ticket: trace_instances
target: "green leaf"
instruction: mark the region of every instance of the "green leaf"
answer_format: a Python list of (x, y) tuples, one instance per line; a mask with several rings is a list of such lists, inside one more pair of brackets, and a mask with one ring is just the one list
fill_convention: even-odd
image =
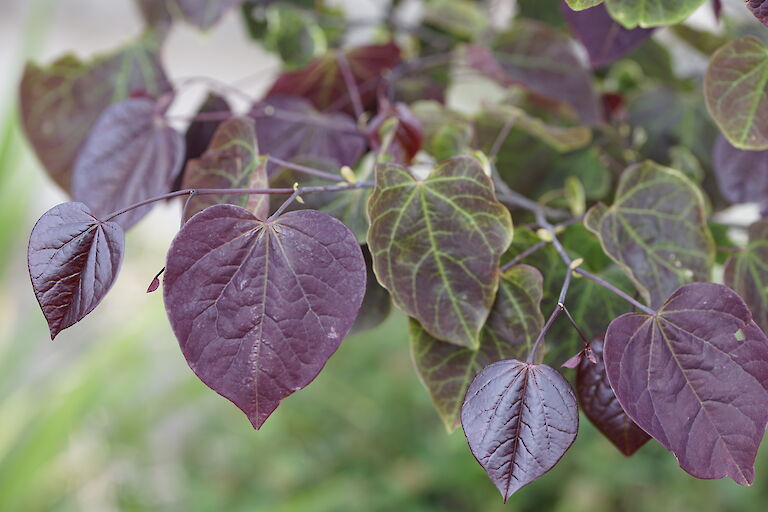
[(512, 241), (512, 221), (508, 210), (496, 200), (491, 180), (474, 158), (463, 156), (450, 159), (440, 164), (423, 180), (416, 180), (408, 169), (394, 164), (380, 164), (376, 170), (376, 185), (368, 204), (368, 212), (371, 224), (368, 234), (368, 244), (372, 254), (375, 272), (380, 283), (390, 291), (394, 303), (423, 326), (433, 337), (465, 347), (478, 348), (479, 333), (487, 318), (494, 301), (499, 279), (499, 259)]
[(682, 21), (695, 11), (706, 0), (605, 0), (605, 4), (612, 17), (627, 28), (673, 25)]
[(460, 409), (467, 389), (477, 373), (490, 363), (507, 359), (525, 359), (544, 323), (540, 308), (542, 293), (542, 274), (536, 269), (526, 265), (518, 265), (510, 269), (502, 275), (496, 299), (487, 321), (480, 334), (480, 345), (476, 351), (440, 341), (429, 334), (412, 318), (409, 323), (409, 327), (413, 359), (421, 379), (428, 391), (437, 410), (449, 432), (453, 431), (459, 424)]
[[(227, 120), (218, 127), (206, 152), (198, 159), (190, 160), (187, 165), (182, 186), (183, 189), (213, 188), (268, 188), (268, 183), (265, 157), (259, 157), (256, 141), (253, 119), (240, 117)], [(269, 216), (269, 195), (219, 194), (221, 195), (198, 195), (190, 198), (186, 211), (184, 222), (198, 212), (214, 204), (233, 204), (248, 209), (258, 218), (264, 220)]]
[(601, 4), (604, 0), (565, 0), (570, 8), (577, 11), (583, 10)]
[(681, 173), (649, 161), (629, 168), (621, 176), (614, 203), (610, 208), (600, 202), (591, 208), (584, 219), (585, 226), (598, 236), (605, 252), (624, 269), (644, 298), (653, 307), (658, 307), (681, 285), (695, 281), (707, 281), (714, 261), (714, 244), (706, 222), (704, 197), (699, 188)]
[(487, 15), (476, 2), (467, 0), (429, 0), (424, 7), (424, 24), (432, 29), (442, 32), (462, 41), (472, 41), (482, 34), (488, 28), (489, 20)]
[(41, 162), (50, 176), (64, 189), (68, 191), (74, 161), (92, 126), (105, 108), (135, 93), (139, 93), (155, 97), (172, 90), (158, 59), (158, 41), (150, 33), (108, 55), (98, 56), (87, 62), (82, 61), (73, 55), (67, 55), (44, 67), (29, 62), (25, 68), (20, 86), (20, 114), (27, 137)]
[(752, 311), (753, 318), (763, 330), (768, 329), (768, 221), (762, 220), (752, 224), (749, 228), (749, 244), (745, 250), (731, 256), (726, 263), (724, 274), (724, 283), (738, 293), (745, 301)]
[(497, 104), (486, 107), (486, 115), (493, 117), (506, 123), (511, 122), (514, 127), (534, 137), (559, 152), (564, 153), (585, 147), (592, 141), (592, 132), (589, 127), (580, 125), (572, 126), (561, 126), (550, 123), (528, 114), (525, 110), (515, 106), (506, 104)]
[(711, 115), (731, 144), (737, 148), (751, 150), (761, 150), (768, 149), (768, 50), (758, 38), (748, 36), (736, 40), (720, 48), (711, 59), (706, 73), (704, 89), (707, 106)]
[(424, 142), (424, 149), (438, 161), (444, 160), (456, 155), (471, 153), (470, 145), (473, 134), (472, 126), (469, 120), (461, 114), (450, 110), (441, 103), (431, 100), (421, 100), (410, 105), (411, 110), (421, 125)]

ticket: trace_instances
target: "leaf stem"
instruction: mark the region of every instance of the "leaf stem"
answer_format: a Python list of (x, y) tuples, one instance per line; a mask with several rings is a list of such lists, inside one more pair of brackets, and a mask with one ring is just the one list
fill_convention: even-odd
[(584, 333), (577, 324), (575, 320), (572, 316), (567, 308), (562, 303), (562, 308), (567, 318), (579, 336), (586, 346), (589, 346), (590, 342)]
[(536, 244), (526, 249), (520, 253), (500, 268), (500, 273), (504, 273), (519, 263), (526, 258), (530, 256), (545, 246), (550, 242), (547, 241), (541, 241)]
[(649, 315), (656, 315), (658, 312), (644, 305), (629, 295), (605, 280), (581, 268), (576, 268), (574, 272), (596, 283), (612, 292), (631, 304), (638, 309)]
[(218, 194), (235, 195), (280, 194), (303, 194), (319, 192), (335, 192), (365, 188), (373, 188), (374, 182), (362, 181), (354, 184), (331, 185), (325, 186), (316, 186), (292, 188), (251, 188), (229, 189), (225, 188), (213, 189), (187, 189), (171, 192), (150, 198), (133, 204), (109, 214), (104, 220), (104, 222), (110, 221), (116, 217), (135, 209), (152, 203), (186, 195), (214, 195)]
[(346, 86), (347, 92), (352, 103), (357, 119), (361, 119), (364, 113), (361, 96), (348, 62), (342, 50), (338, 50), (336, 53), (340, 71)]
[(294, 170), (305, 174), (315, 176), (333, 181), (338, 182), (343, 180), (342, 176), (306, 166), (283, 160), (270, 155), (266, 155), (268, 160), (281, 167)]

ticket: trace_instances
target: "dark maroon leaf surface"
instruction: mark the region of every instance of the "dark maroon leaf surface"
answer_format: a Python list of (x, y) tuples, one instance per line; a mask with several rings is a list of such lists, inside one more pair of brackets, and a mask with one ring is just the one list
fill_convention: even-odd
[(586, 49), (589, 56), (592, 67), (597, 68), (608, 65), (626, 55), (652, 35), (654, 29), (645, 29), (641, 28), (627, 29), (611, 18), (604, 4), (580, 11), (573, 10), (563, 1), (562, 10), (572, 32), (582, 43)]
[[(198, 158), (203, 154), (208, 147), (217, 129), (226, 119), (216, 120), (193, 120), (188, 127), (185, 136), (186, 160)], [(225, 98), (210, 92), (198, 110), (196, 115), (204, 115), (214, 113), (228, 113), (232, 111)]]
[(713, 154), (713, 163), (718, 186), (724, 198), (732, 203), (758, 202), (764, 204), (768, 204), (768, 150), (757, 151), (737, 149), (722, 134), (717, 140)]
[(763, 24), (768, 26), (768, 0), (744, 0), (745, 3), (750, 10), (759, 21)]
[[(305, 68), (281, 74), (267, 93), (268, 98), (277, 95), (285, 95), (301, 97), (307, 99), (320, 111), (343, 111), (351, 115), (356, 115), (350, 96), (337, 53), (331, 51), (309, 63)], [(384, 80), (385, 72), (396, 66), (400, 61), (400, 49), (395, 43), (361, 46), (344, 51), (343, 55), (348, 66), (350, 75), (360, 94), (363, 110), (375, 110), (378, 91)]]
[(61, 331), (82, 319), (98, 305), (115, 281), (124, 254), (124, 232), (116, 222), (103, 222), (93, 216), (87, 206), (81, 203), (70, 202), (57, 205), (44, 214), (33, 227), (28, 246), (28, 264), (30, 276), (35, 294), (48, 323), (52, 340)]
[(707, 283), (693, 283), (681, 287), (671, 296), (655, 316), (636, 313), (623, 315), (610, 324), (605, 338), (604, 359), (609, 381), (622, 407), (638, 425), (675, 454), (682, 468), (697, 478), (731, 478), (742, 486), (751, 484), (754, 477), (754, 461), (768, 421), (768, 339), (755, 323), (746, 304), (734, 291), (722, 285)]
[(575, 440), (578, 428), (578, 410), (572, 388), (560, 373), (548, 366), (529, 364), (514, 359), (492, 363), (480, 372), (469, 387), (461, 413), (461, 420), (471, 451), (501, 493), (505, 502), (516, 491), (545, 474), (559, 461)]
[(174, 332), (190, 367), (204, 383), (239, 407), (248, 417), (255, 428), (259, 428), (285, 397), (309, 384), (336, 350), (354, 322), (364, 296), (366, 279), (365, 263), (355, 236), (343, 224), (326, 214), (312, 210), (293, 211), (267, 222), (260, 221), (245, 209), (232, 205), (214, 205), (189, 220), (174, 239), (168, 254), (164, 283), (165, 306)]
[(466, 57), (469, 65), (503, 85), (519, 85), (539, 96), (564, 103), (574, 110), (583, 123), (591, 125), (599, 122), (601, 118), (600, 106), (592, 82), (592, 75), (581, 63), (570, 39), (546, 25), (532, 21), (520, 21), (511, 30), (498, 36), (493, 46), (493, 50), (477, 45), (470, 45), (466, 50)]
[(603, 360), (603, 341), (601, 337), (591, 341), (590, 346), (593, 356), (593, 361), (586, 357), (581, 358), (576, 377), (576, 393), (582, 410), (594, 425), (626, 456), (631, 456), (650, 439), (649, 435), (635, 424), (624, 411), (618, 401), (608, 381)]
[[(276, 96), (257, 103), (252, 109), (250, 115), (255, 121), (256, 135), (260, 152), (274, 156), (287, 161), (311, 163), (317, 167), (326, 167), (328, 171), (343, 166), (353, 167), (367, 149), (366, 137), (358, 130), (354, 119), (343, 113), (320, 114), (307, 101), (300, 98), (284, 96)], [(278, 170), (274, 164), (269, 164), (268, 169), (270, 177)]]
[[(88, 205), (97, 217), (104, 216), (122, 208), (168, 191), (183, 162), (184, 152), (184, 141), (182, 136), (167, 124), (158, 109), (158, 103), (148, 98), (129, 98), (111, 106), (105, 111), (93, 127), (81, 151), (74, 168), (72, 183), (72, 198)], [(132, 226), (151, 210), (152, 204), (129, 211), (115, 219), (125, 229)]]
[(421, 124), (407, 105), (403, 103), (398, 103), (381, 109), (379, 113), (370, 121), (368, 128), (371, 145), (374, 150), (379, 150), (382, 145), (382, 130), (386, 129), (385, 121), (392, 119), (397, 120), (397, 127), (392, 140), (386, 151), (392, 158), (394, 162), (406, 165), (410, 163), (421, 148), (423, 143), (423, 137)]
[(109, 55), (98, 56), (90, 61), (82, 61), (72, 55), (66, 55), (44, 68), (32, 63), (26, 66), (20, 86), (20, 116), (27, 136), (38, 157), (49, 174), (63, 189), (69, 191), (73, 165), (91, 127), (106, 107), (135, 93), (156, 96), (169, 92), (171, 88), (159, 61), (157, 39), (147, 35)]

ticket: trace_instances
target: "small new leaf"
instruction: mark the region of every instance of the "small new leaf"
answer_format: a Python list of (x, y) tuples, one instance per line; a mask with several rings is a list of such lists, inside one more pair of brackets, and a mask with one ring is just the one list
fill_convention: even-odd
[(57, 205), (44, 214), (35, 225), (31, 234), (28, 247), (28, 266), (34, 292), (48, 323), (52, 340), (61, 331), (82, 319), (100, 303), (115, 281), (124, 253), (124, 231), (116, 222), (104, 222), (93, 216), (89, 208), (81, 203), (71, 202)]

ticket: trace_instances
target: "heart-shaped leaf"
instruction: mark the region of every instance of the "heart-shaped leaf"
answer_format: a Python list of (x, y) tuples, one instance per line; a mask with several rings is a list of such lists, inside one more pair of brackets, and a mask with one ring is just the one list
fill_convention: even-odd
[[(321, 111), (343, 111), (351, 115), (356, 115), (344, 75), (342, 66), (347, 65), (350, 76), (360, 95), (363, 109), (369, 111), (376, 108), (377, 91), (384, 82), (385, 72), (396, 66), (400, 61), (400, 49), (393, 42), (388, 44), (363, 46), (352, 48), (341, 53), (329, 52), (309, 63), (305, 68), (281, 74), (267, 93), (267, 98), (277, 95), (285, 95), (305, 98)], [(340, 56), (346, 61), (341, 63)]]
[(115, 281), (124, 253), (124, 231), (116, 222), (104, 222), (93, 216), (87, 206), (81, 203), (71, 202), (57, 205), (44, 214), (35, 225), (30, 236), (28, 251), (28, 267), (35, 294), (48, 323), (52, 340), (60, 332), (82, 319), (100, 303)]
[(474, 349), (479, 345), (479, 333), (492, 307), (498, 285), (500, 256), (510, 244), (512, 237), (512, 224), (509, 211), (496, 200), (492, 183), (476, 159), (469, 157), (456, 157), (438, 165), (425, 180), (416, 180), (407, 168), (392, 164), (380, 164), (376, 170), (376, 185), (367, 205), (371, 223), (367, 238), (376, 274), (381, 284), (390, 291), (394, 303), (423, 326), (425, 330), (438, 339)]
[[(184, 151), (184, 139), (179, 133), (169, 126), (158, 110), (158, 103), (146, 98), (129, 98), (107, 108), (93, 127), (81, 150), (73, 171), (72, 186), (72, 197), (88, 205), (98, 218), (135, 203), (166, 192), (170, 189), (183, 163)], [(151, 210), (152, 204), (129, 211), (115, 219), (125, 229), (131, 227)]]
[(542, 275), (536, 268), (520, 265), (511, 268), (502, 275), (496, 300), (486, 323), (480, 335), (480, 347), (476, 350), (461, 347), (435, 339), (430, 335), (414, 320), (410, 319), (409, 328), (413, 358), (421, 379), (429, 392), (435, 406), (449, 432), (453, 431), (460, 423), (460, 411), (467, 389), (477, 373), (490, 363), (507, 359), (520, 359), (527, 356), (535, 339), (543, 325), (543, 317), (540, 311), (540, 303), (542, 295)]
[(653, 27), (678, 24), (684, 20), (707, 0), (605, 0), (605, 4), (612, 17), (627, 28), (631, 29), (637, 27)]
[(461, 413), (462, 425), (472, 453), (501, 493), (505, 502), (516, 491), (542, 476), (556, 465), (575, 440), (578, 428), (578, 410), (572, 388), (559, 372), (548, 366), (529, 364), (514, 359), (493, 363), (480, 372), (469, 387)]
[(158, 40), (148, 35), (108, 55), (98, 56), (89, 62), (84, 62), (71, 55), (65, 56), (46, 67), (30, 64), (25, 68), (20, 87), (20, 115), (28, 139), (49, 175), (65, 190), (69, 191), (72, 169), (80, 149), (93, 125), (106, 107), (135, 93), (157, 97), (171, 90), (158, 58)]
[(705, 78), (704, 89), (707, 106), (711, 115), (731, 144), (740, 149), (757, 150), (764, 150), (768, 148), (768, 50), (758, 38), (747, 36), (731, 42), (719, 49), (711, 58)]
[(713, 165), (719, 189), (725, 199), (732, 203), (758, 202), (764, 205), (768, 203), (768, 150), (756, 151), (737, 149), (725, 137), (721, 136), (717, 140), (713, 153)]
[(768, 0), (744, 0), (746, 5), (756, 18), (764, 25), (768, 26)]
[(274, 220), (262, 221), (245, 209), (232, 205), (214, 205), (190, 219), (177, 234), (169, 250), (164, 281), (164, 300), (170, 322), (189, 366), (204, 383), (239, 407), (257, 430), (284, 398), (309, 384), (336, 350), (354, 322), (365, 292), (366, 269), (359, 245), (349, 229), (329, 215), (313, 210), (291, 211)]
[(564, 6), (563, 11), (569, 26), (574, 35), (581, 41), (588, 53), (592, 67), (597, 68), (606, 66), (626, 55), (652, 35), (653, 29), (626, 29), (611, 18), (605, 6), (599, 5), (590, 9), (576, 11)]
[(600, 202), (591, 208), (585, 218), (585, 225), (599, 237), (605, 252), (625, 270), (645, 299), (654, 307), (659, 306), (679, 285), (698, 280), (707, 280), (714, 261), (714, 243), (706, 222), (704, 198), (699, 188), (679, 172), (648, 161), (628, 168), (621, 176), (614, 203), (610, 208)]
[[(211, 188), (268, 188), (266, 165), (266, 159), (258, 156), (253, 119), (238, 117), (226, 121), (219, 126), (207, 151), (198, 159), (188, 162), (182, 189)], [(270, 210), (269, 195), (219, 194), (207, 194), (191, 197), (187, 206), (185, 221), (212, 204), (234, 204), (250, 210), (258, 219), (266, 219)]]
[(619, 403), (608, 381), (603, 360), (603, 338), (596, 338), (590, 342), (590, 348), (594, 358), (594, 362), (585, 357), (581, 361), (578, 367), (576, 378), (576, 392), (581, 409), (590, 420), (625, 456), (631, 456), (650, 439), (649, 435), (635, 424), (627, 415)]
[(751, 310), (758, 325), (763, 329), (768, 329), (768, 221), (762, 220), (752, 224), (749, 228), (749, 243), (745, 250), (732, 255), (725, 264), (724, 277), (724, 283), (735, 290), (745, 301)]
[(697, 478), (716, 478), (729, 477), (741, 485), (750, 485), (754, 476), (754, 461), (768, 421), (768, 338), (754, 322), (748, 307), (734, 291), (722, 285), (710, 283), (693, 283), (679, 288), (655, 315), (632, 313), (624, 315), (612, 322), (605, 337), (604, 358), (609, 381), (623, 409), (638, 425), (675, 454), (682, 468)]
[(547, 25), (529, 20), (517, 22), (512, 29), (498, 36), (492, 46), (493, 50), (481, 46), (471, 45), (466, 49), (466, 57), (469, 65), (503, 85), (519, 85), (542, 97), (562, 102), (569, 106), (576, 112), (583, 123), (590, 125), (597, 124), (601, 118), (597, 97), (593, 88), (591, 73), (583, 66), (570, 39)]
[[(353, 119), (343, 113), (320, 114), (307, 101), (300, 98), (284, 96), (275, 96), (255, 104), (249, 115), (254, 118), (258, 146), (262, 154), (267, 154), (294, 163), (309, 162), (315, 166), (330, 171), (336, 170), (343, 165), (353, 167), (367, 149), (366, 135), (359, 131)], [(274, 164), (269, 163), (268, 168), (270, 179), (278, 172), (279, 168)]]

